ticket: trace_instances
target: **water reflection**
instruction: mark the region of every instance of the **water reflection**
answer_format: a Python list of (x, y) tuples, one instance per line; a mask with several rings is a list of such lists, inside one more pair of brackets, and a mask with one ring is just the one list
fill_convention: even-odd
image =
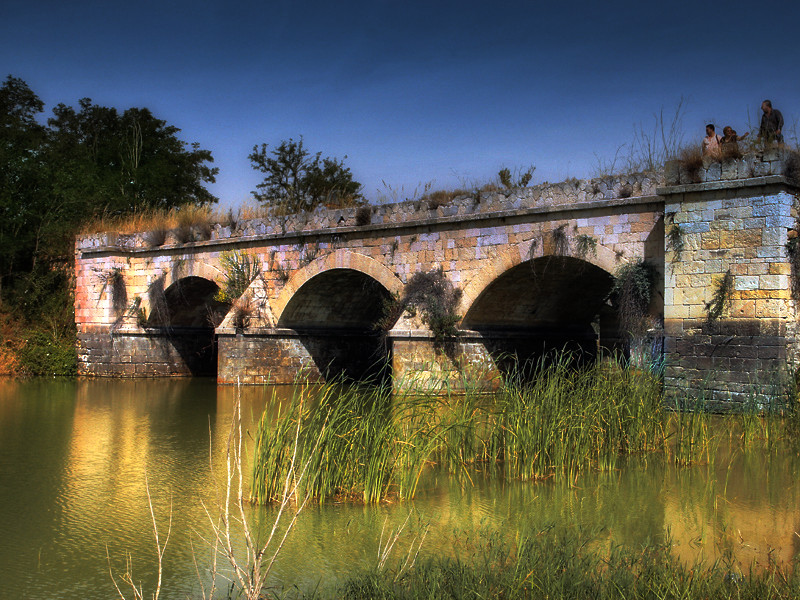
[[(165, 598), (186, 598), (199, 590), (192, 554), (202, 563), (212, 552), (198, 537), (210, 534), (203, 505), (214, 508), (220, 483), (209, 472), (224, 473), (224, 452), (236, 393), (242, 394), (244, 428), (249, 432), (264, 410), (272, 411), (293, 392), (287, 388), (218, 388), (212, 380), (0, 382), (0, 587), (5, 598), (107, 598), (113, 596), (106, 560), (107, 547), (115, 570), (122, 568), (126, 551), (131, 553), (135, 573), (148, 587), (152, 581), (155, 551), (145, 482), (149, 482), (160, 526), (165, 530), (172, 505), (174, 530), (166, 556)], [(553, 526), (593, 533), (599, 548), (614, 544), (639, 545), (671, 536), (676, 552), (686, 561), (723, 559), (732, 554), (743, 564), (771, 558), (789, 562), (798, 551), (800, 515), (797, 458), (786, 453), (756, 451), (745, 454), (722, 447), (714, 464), (678, 470), (656, 458), (631, 464), (609, 473), (589, 473), (572, 482), (525, 483), (476, 474), (470, 479), (433, 472), (426, 474), (417, 501), (366, 506), (334, 503), (308, 507), (290, 538), (275, 569), (274, 586), (329, 584), (355, 568), (375, 565), (381, 536), (413, 514), (397, 548), (401, 554), (414, 536), (429, 527), (422, 553), (452, 553), (453, 541), (487, 528), (509, 532)], [(251, 519), (266, 526), (271, 524), (275, 509), (251, 508)]]

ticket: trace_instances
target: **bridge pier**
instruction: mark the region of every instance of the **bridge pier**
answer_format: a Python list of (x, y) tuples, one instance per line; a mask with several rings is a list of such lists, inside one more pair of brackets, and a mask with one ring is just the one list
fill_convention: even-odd
[(259, 328), (250, 330), (217, 329), (219, 353), (217, 372), (217, 381), (222, 384), (289, 384), (306, 382), (319, 383), (339, 378), (347, 380), (381, 382), (388, 376), (388, 355), (375, 353), (381, 341), (376, 336), (345, 330), (298, 331), (286, 328)]
[(140, 330), (122, 329), (78, 332), (78, 352), (81, 375), (119, 377), (212, 376), (216, 373), (217, 355), (213, 329), (175, 329), (167, 330), (160, 329)]
[[(671, 398), (698, 398), (712, 404), (750, 401), (763, 402), (770, 398), (785, 397), (786, 385), (796, 369), (798, 336), (796, 303), (792, 293), (792, 260), (787, 251), (787, 232), (796, 227), (798, 214), (797, 187), (775, 168), (771, 174), (734, 180), (713, 180), (675, 185), (657, 190), (665, 199), (667, 229), (664, 321), (666, 361), (665, 388)], [(772, 157), (776, 163), (783, 158), (776, 150)]]

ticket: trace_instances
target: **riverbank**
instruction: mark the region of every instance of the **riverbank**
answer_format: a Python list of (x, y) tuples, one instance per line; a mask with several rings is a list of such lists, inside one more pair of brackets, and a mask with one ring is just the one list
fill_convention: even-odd
[[(605, 600), (613, 598), (652, 600), (683, 599), (777, 599), (800, 598), (800, 573), (790, 565), (782, 565), (769, 560), (742, 568), (732, 555), (711, 565), (683, 562), (676, 553), (671, 539), (640, 547), (625, 547), (604, 543), (601, 536), (589, 533), (548, 528), (515, 537), (499, 531), (485, 532), (476, 539), (454, 540), (454, 556), (427, 557), (420, 559), (411, 553), (398, 559), (392, 568), (381, 567), (349, 576), (339, 585), (326, 589), (323, 581), (316, 591), (296, 595), (306, 599), (347, 599), (351, 600), (459, 598), (528, 598)], [(269, 597), (286, 597), (281, 589)]]
[(77, 375), (76, 337), (74, 323), (64, 322), (53, 315), (47, 315), (44, 311), (37, 323), (28, 320), (18, 311), (6, 310), (0, 310), (0, 376), (22, 378), (38, 376), (47, 377), (73, 377)]

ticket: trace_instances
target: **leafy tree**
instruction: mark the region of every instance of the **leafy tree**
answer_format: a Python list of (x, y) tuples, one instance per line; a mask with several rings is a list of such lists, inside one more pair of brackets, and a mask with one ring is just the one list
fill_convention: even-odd
[(361, 184), (354, 180), (352, 173), (342, 160), (328, 157), (322, 158), (321, 151), (312, 156), (304, 147), (302, 138), (296, 142), (292, 138), (281, 142), (275, 149), (268, 151), (268, 144), (255, 145), (249, 157), (253, 168), (265, 174), (264, 181), (256, 186), (258, 190), (252, 192), (255, 198), (260, 202), (278, 207), (287, 212), (296, 212), (313, 209), (320, 204), (339, 206), (357, 205), (363, 203), (361, 193)]
[(48, 120), (51, 131), (53, 152), (69, 165), (64, 180), (65, 192), (74, 193), (78, 187), (90, 197), (95, 210), (116, 214), (148, 209), (168, 209), (187, 204), (207, 204), (218, 201), (203, 185), (214, 182), (218, 169), (208, 166), (214, 160), (210, 151), (201, 149), (195, 142), (188, 147), (177, 136), (179, 129), (157, 118), (146, 108), (129, 108), (121, 114), (115, 109), (92, 104), (89, 98), (79, 100), (79, 110), (61, 103), (53, 109), (54, 117)]
[[(72, 313), (72, 277), (70, 268), (75, 234), (83, 223), (100, 214), (119, 214), (152, 208), (167, 209), (186, 204), (205, 204), (217, 201), (204, 186), (213, 182), (218, 169), (211, 167), (212, 154), (195, 144), (187, 145), (176, 136), (180, 130), (153, 116), (147, 108), (132, 108), (120, 113), (115, 109), (96, 105), (86, 98), (80, 101), (77, 109), (59, 103), (47, 123), (41, 121), (44, 104), (23, 80), (9, 75), (0, 87), (0, 296), (14, 321), (25, 324), (28, 338), (21, 361), (28, 373), (70, 372), (63, 364), (39, 365), (40, 357), (74, 356), (74, 321)], [(50, 350), (56, 346), (65, 350), (61, 355)]]
[(43, 110), (43, 103), (22, 79), (9, 76), (0, 88), (0, 277), (8, 275), (16, 268), (30, 268), (30, 248), (35, 245), (36, 231), (41, 227), (42, 211), (49, 195), (49, 187), (46, 177), (47, 169), (47, 129), (35, 120)]

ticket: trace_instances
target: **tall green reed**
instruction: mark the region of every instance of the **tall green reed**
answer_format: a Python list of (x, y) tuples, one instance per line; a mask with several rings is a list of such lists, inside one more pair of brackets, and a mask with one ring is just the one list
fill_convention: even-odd
[(424, 470), (431, 465), (468, 477), (477, 468), (492, 469), (506, 477), (533, 480), (557, 476), (575, 477), (583, 468), (612, 469), (621, 455), (661, 450), (665, 431), (659, 379), (646, 372), (606, 363), (575, 369), (569, 356), (563, 355), (551, 364), (542, 363), (535, 367), (533, 378), (524, 383), (520, 378), (490, 395), (470, 388), (459, 394), (448, 391), (446, 384), (433, 385), (426, 379), (424, 389), (395, 395), (382, 387), (363, 388), (326, 385), (316, 391), (301, 387), (274, 419), (266, 413), (257, 428), (252, 499), (259, 503), (276, 499), (288, 465), (287, 445), (292, 441), (290, 433), (300, 426), (300, 457), (311, 462), (303, 491), (322, 501), (334, 498), (350, 498), (372, 503), (390, 496), (414, 498)]

